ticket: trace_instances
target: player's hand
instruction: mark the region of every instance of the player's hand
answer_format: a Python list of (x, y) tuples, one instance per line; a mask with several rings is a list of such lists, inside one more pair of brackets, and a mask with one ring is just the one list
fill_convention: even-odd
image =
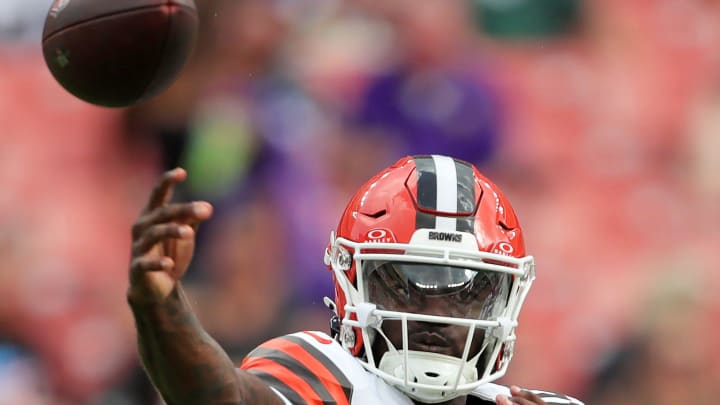
[(504, 395), (498, 395), (496, 399), (496, 405), (511, 405), (515, 404), (526, 405), (545, 405), (546, 403), (540, 397), (533, 393), (525, 390), (523, 390), (516, 386), (511, 386), (510, 389), (512, 397), (508, 397)]
[(212, 214), (212, 206), (206, 202), (169, 203), (175, 186), (187, 178), (186, 170), (178, 168), (164, 173), (151, 193), (147, 204), (132, 228), (132, 256), (130, 264), (130, 285), (128, 291), (128, 299), (130, 303), (140, 305), (161, 302), (171, 294), (186, 271), (192, 258), (195, 245), (195, 233), (199, 224), (210, 218)]

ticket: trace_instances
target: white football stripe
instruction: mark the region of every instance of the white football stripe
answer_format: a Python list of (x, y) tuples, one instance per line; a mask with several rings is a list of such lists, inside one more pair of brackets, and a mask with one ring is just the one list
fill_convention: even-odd
[[(436, 170), (437, 198), (436, 210), (442, 212), (446, 212), (457, 213), (457, 174), (454, 160), (450, 157), (444, 156), (432, 155)], [(446, 217), (436, 216), (436, 229), (450, 231), (455, 231), (457, 228), (457, 219), (453, 217)]]

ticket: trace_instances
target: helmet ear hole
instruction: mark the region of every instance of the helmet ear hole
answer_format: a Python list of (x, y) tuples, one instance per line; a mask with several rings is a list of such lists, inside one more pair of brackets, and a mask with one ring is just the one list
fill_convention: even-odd
[(333, 339), (337, 338), (337, 337), (340, 333), (340, 320), (338, 316), (337, 315), (333, 315), (330, 320), (330, 334)]

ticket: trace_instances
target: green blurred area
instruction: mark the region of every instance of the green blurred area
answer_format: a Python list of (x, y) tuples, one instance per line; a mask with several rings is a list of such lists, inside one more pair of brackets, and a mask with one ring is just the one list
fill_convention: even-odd
[(504, 40), (532, 40), (558, 36), (573, 33), (579, 28), (582, 16), (583, 2), (579, 0), (470, 0), (470, 7), (473, 18), (478, 30), (492, 38)]

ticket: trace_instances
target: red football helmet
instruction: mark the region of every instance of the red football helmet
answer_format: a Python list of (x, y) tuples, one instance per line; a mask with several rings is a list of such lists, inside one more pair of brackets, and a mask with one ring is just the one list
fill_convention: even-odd
[[(426, 402), (441, 402), (470, 392), (480, 385), (503, 376), (513, 353), (518, 314), (534, 278), (534, 258), (526, 256), (522, 232), (512, 207), (498, 188), (469, 163), (442, 155), (404, 157), (378, 174), (362, 186), (347, 206), (325, 252), (325, 263), (333, 272), (335, 291), (335, 309), (340, 322), (339, 339), (342, 345), (360, 360), (365, 368), (414, 398)], [(462, 328), (464, 347), (458, 353), (442, 352), (443, 337), (427, 332), (422, 336), (434, 336), (423, 344), (412, 346), (413, 324), (434, 324)], [(383, 353), (373, 354), (373, 341), (383, 339), (388, 348)], [(398, 338), (388, 338), (390, 322), (395, 322)]]

